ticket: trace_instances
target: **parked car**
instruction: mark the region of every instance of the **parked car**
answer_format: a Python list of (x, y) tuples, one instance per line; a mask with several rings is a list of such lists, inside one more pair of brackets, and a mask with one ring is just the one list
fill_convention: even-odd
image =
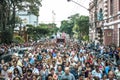
[(22, 59), (23, 55), (27, 52), (26, 51), (32, 50), (34, 48), (32, 47), (23, 47), (25, 48), (21, 48), (17, 51), (18, 57), (19, 55)]

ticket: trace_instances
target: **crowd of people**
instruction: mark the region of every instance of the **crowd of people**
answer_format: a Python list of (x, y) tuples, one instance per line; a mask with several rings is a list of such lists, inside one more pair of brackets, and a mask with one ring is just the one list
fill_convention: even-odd
[[(110, 55), (115, 53), (113, 52), (117, 52), (114, 54), (117, 55), (117, 60), (119, 60), (119, 53), (116, 49), (114, 50), (107, 50), (106, 51), (105, 46), (101, 45), (89, 44), (91, 43), (86, 44), (82, 44), (72, 41), (68, 41), (65, 43), (57, 43), (52, 41), (46, 40), (46, 41), (32, 44), (34, 43), (20, 44), (16, 46), (19, 47), (31, 46), (34, 48), (25, 52), (23, 56), (21, 57), (16, 53), (12, 53), (11, 50), (12, 47), (13, 49), (15, 45), (9, 46), (9, 48), (7, 48), (7, 54), (13, 54), (12, 59), (11, 61), (7, 62), (6, 62), (3, 60), (1, 60), (0, 67), (0, 80), (120, 80), (120, 64), (115, 65), (109, 60), (105, 59), (101, 57), (97, 57), (93, 54), (96, 52), (98, 53), (96, 54), (106, 54)], [(1, 46), (0, 50), (4, 52), (6, 48), (2, 47)]]

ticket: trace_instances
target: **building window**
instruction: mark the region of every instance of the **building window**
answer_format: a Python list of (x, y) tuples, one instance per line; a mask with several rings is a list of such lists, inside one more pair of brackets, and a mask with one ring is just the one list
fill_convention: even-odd
[(113, 0), (110, 0), (110, 15), (114, 14), (113, 13), (113, 4), (114, 6)]

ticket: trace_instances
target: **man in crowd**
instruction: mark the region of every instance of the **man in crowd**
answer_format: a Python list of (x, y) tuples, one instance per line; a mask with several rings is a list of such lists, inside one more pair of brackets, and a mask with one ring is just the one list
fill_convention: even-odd
[(75, 80), (75, 79), (74, 75), (70, 73), (69, 67), (65, 67), (65, 73), (61, 76), (61, 80)]

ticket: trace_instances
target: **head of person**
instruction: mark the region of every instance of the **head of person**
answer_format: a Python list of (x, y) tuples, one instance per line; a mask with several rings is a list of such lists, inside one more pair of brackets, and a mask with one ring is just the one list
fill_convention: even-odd
[(32, 75), (32, 71), (33, 70), (29, 69), (28, 68), (27, 73), (28, 76)]
[(53, 75), (55, 71), (54, 67), (53, 69), (52, 67), (50, 71), (52, 75)]
[(107, 79), (107, 75), (103, 75), (103, 80), (106, 80)]
[(31, 64), (29, 62), (27, 67), (30, 68), (31, 68)]
[(79, 80), (84, 80), (84, 77), (81, 75), (79, 75)]
[(92, 78), (92, 73), (90, 71), (88, 74), (88, 78)]
[(86, 67), (90, 67), (90, 63), (88, 61), (86, 64)]
[(109, 80), (113, 80), (115, 75), (114, 76), (114, 72), (113, 71), (109, 71), (108, 76)]
[(1, 64), (4, 64), (5, 63), (3, 59), (1, 60)]
[(12, 79), (14, 80), (23, 80), (19, 77), (17, 76)]
[(53, 80), (52, 74), (48, 74), (47, 79), (48, 80)]
[(70, 72), (70, 71), (69, 67), (65, 67), (65, 74), (67, 74), (67, 76)]
[(19, 70), (17, 69), (19, 68), (15, 68), (14, 70), (14, 74), (20, 74)]
[(97, 65), (95, 67), (97, 72), (98, 70), (99, 72), (99, 66)]
[(22, 68), (23, 74), (26, 73), (26, 67), (24, 65)]
[(16, 67), (17, 65), (17, 61), (13, 61), (13, 66)]
[(83, 55), (81, 52), (79, 56), (82, 57)]
[(8, 70), (8, 66), (7, 65), (3, 65), (3, 70), (6, 71)]
[(33, 68), (35, 68), (35, 64), (31, 64), (31, 68), (35, 69)]
[(70, 62), (66, 62), (65, 65), (66, 67), (70, 66)]
[(58, 71), (62, 71), (62, 66), (58, 66)]
[(33, 75), (33, 80), (37, 80), (37, 75)]

